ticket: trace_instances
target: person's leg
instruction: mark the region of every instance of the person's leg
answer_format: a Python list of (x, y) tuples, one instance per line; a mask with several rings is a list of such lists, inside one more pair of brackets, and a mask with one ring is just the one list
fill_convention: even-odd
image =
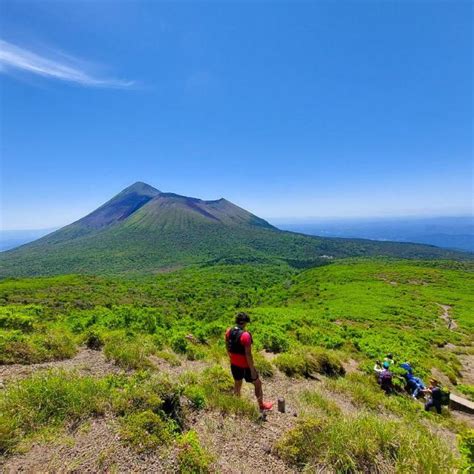
[(240, 397), (243, 380), (244, 374), (244, 369), (238, 367), (233, 365), (231, 365), (231, 370), (234, 381), (234, 395)]
[(434, 406), (432, 400), (429, 400), (429, 401), (425, 403), (425, 411), (428, 411)]
[(243, 380), (234, 380), (234, 395), (240, 397), (241, 393), (242, 383), (243, 385)]
[(442, 406), (439, 404), (435, 404), (437, 405), (434, 405), (438, 414), (441, 414), (442, 412)]
[(263, 402), (263, 390), (261, 381), (258, 377), (257, 379), (253, 381), (254, 387), (255, 395), (259, 404), (259, 406), (261, 406)]

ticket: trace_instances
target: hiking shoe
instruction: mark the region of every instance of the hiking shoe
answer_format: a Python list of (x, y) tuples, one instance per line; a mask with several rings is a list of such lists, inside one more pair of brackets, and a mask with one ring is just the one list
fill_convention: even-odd
[(260, 405), (260, 410), (271, 410), (273, 406), (273, 403), (271, 402), (262, 402)]

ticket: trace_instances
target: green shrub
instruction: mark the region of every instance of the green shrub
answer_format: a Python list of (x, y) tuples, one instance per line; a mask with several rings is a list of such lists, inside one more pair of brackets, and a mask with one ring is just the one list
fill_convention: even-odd
[(409, 472), (452, 472), (456, 467), (457, 463), (448, 446), (440, 439), (435, 437), (424, 427), (414, 423), (408, 424), (382, 419), (376, 416), (363, 413), (352, 417), (335, 416), (323, 418), (310, 418), (299, 422), (297, 426), (285, 434), (275, 447), (280, 456), (291, 463), (314, 470), (319, 466), (338, 472), (385, 472), (389, 471), (404, 472), (409, 468)]
[(173, 351), (179, 354), (186, 354), (188, 347), (189, 343), (184, 334), (174, 336), (171, 340), (171, 347)]
[(465, 432), (458, 436), (459, 440), (459, 445), (461, 456), (461, 466), (462, 472), (470, 473), (474, 465), (474, 429), (470, 429), (465, 431)]
[(168, 444), (172, 441), (176, 430), (176, 425), (171, 421), (163, 418), (150, 410), (134, 413), (130, 413), (121, 419), (121, 430), (120, 428), (121, 439), (135, 448), (138, 452), (142, 452), (152, 450)]
[(30, 364), (54, 360), (58, 360), (72, 357), (76, 351), (76, 345), (73, 338), (69, 332), (63, 329), (51, 328), (44, 331), (30, 334), (24, 334), (18, 330), (0, 331), (0, 364), (11, 364), (15, 363)]
[(287, 334), (286, 334), (280, 330), (273, 328), (262, 328), (263, 330), (258, 339), (261, 344), (265, 350), (269, 352), (278, 353), (287, 351), (289, 348), (289, 342)]
[(216, 365), (203, 371), (199, 383), (205, 394), (207, 406), (218, 409), (223, 413), (232, 413), (245, 416), (254, 419), (258, 419), (258, 411), (255, 404), (250, 402), (246, 399), (237, 397), (232, 394), (234, 383), (230, 373), (220, 366)]
[(104, 348), (104, 353), (107, 359), (112, 360), (119, 366), (125, 369), (142, 369), (151, 367), (152, 365), (148, 357), (153, 352), (153, 348), (143, 340), (138, 338), (130, 340), (130, 339), (120, 334), (115, 334), (106, 340)]
[(325, 397), (318, 392), (308, 390), (301, 393), (300, 398), (303, 402), (311, 408), (314, 408), (326, 415), (339, 415), (342, 413), (340, 407), (333, 401)]
[(264, 357), (261, 353), (256, 352), (253, 356), (254, 362), (255, 367), (259, 375), (263, 377), (269, 377), (267, 378), (273, 377), (274, 373), (274, 368), (271, 362)]
[(186, 356), (187, 360), (191, 360), (192, 361), (197, 360), (201, 360), (205, 359), (207, 354), (206, 353), (202, 348), (195, 345), (189, 344), (186, 350)]
[(189, 385), (185, 387), (183, 394), (187, 398), (188, 398), (194, 408), (199, 409), (203, 409), (206, 405), (206, 397), (204, 389), (202, 387), (195, 385)]
[(97, 330), (90, 329), (83, 335), (83, 342), (86, 346), (88, 348), (92, 350), (101, 350), (105, 343), (102, 333)]
[(218, 365), (205, 369), (202, 373), (201, 382), (206, 392), (207, 393), (219, 392), (222, 393), (231, 393), (233, 389), (234, 383), (230, 373)]
[(308, 376), (307, 367), (306, 361), (303, 354), (299, 353), (284, 353), (277, 356), (274, 360), (275, 365), (283, 372), (289, 377), (300, 376)]
[(205, 474), (210, 472), (210, 468), (214, 458), (201, 446), (197, 433), (195, 431), (191, 430), (181, 436), (177, 441), (177, 446), (178, 450), (177, 454), (178, 468), (180, 473), (185, 474)]
[(467, 398), (471, 400), (472, 401), (474, 401), (474, 385), (464, 384), (460, 384), (456, 386), (456, 389), (460, 391), (463, 394), (467, 396)]

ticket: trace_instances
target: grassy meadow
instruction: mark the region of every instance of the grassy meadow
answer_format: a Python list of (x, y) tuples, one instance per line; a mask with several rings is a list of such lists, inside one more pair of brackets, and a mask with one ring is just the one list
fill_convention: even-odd
[[(280, 373), (289, 387), (318, 377), (317, 386), (297, 394), (301, 410), (296, 423), (283, 430), (271, 448), (272, 454), (294, 469), (325, 469), (336, 472), (454, 472), (469, 469), (473, 454), (473, 431), (446, 411), (440, 416), (422, 411), (423, 406), (401, 393), (388, 397), (382, 394), (370, 374), (375, 360), (392, 351), (397, 362), (408, 361), (425, 381), (434, 370), (452, 390), (472, 397), (473, 387), (461, 381), (461, 355), (473, 350), (474, 273), (471, 263), (354, 259), (300, 271), (288, 265), (222, 265), (195, 267), (135, 279), (72, 275), (23, 279), (6, 279), (0, 282), (0, 365), (49, 363), (73, 358), (85, 347), (102, 352), (118, 371), (98, 376), (80, 374), (53, 367), (19, 380), (9, 380), (0, 394), (0, 449), (6, 459), (27, 448), (28, 441), (101, 417), (113, 417), (122, 443), (134, 451), (173, 450), (174, 468), (182, 472), (208, 472), (215, 469), (216, 455), (201, 440), (192, 423), (193, 413), (229, 414), (252, 424), (262, 423), (252, 398), (237, 399), (231, 395), (232, 384), (222, 335), (237, 311), (245, 310), (251, 315), (257, 365), (265, 383)], [(458, 327), (451, 331), (442, 316), (445, 306)], [(172, 369), (190, 362), (199, 369), (176, 372)], [(349, 399), (352, 410), (344, 411), (334, 400)], [(434, 434), (441, 430), (451, 433), (451, 443)]]

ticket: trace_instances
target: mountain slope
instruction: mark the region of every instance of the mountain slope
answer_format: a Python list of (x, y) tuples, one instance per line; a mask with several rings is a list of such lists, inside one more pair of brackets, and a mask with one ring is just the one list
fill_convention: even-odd
[(224, 199), (206, 201), (170, 193), (163, 193), (144, 183), (135, 183), (85, 217), (34, 242), (0, 254), (0, 277), (31, 275), (46, 275), (70, 273), (127, 274), (153, 273), (168, 267), (173, 267), (196, 263), (236, 262), (257, 261), (285, 262), (298, 267), (316, 265), (330, 258), (364, 256), (393, 256), (407, 258), (463, 258), (464, 254), (423, 245), (350, 239), (318, 238), (279, 230), (260, 218)]

